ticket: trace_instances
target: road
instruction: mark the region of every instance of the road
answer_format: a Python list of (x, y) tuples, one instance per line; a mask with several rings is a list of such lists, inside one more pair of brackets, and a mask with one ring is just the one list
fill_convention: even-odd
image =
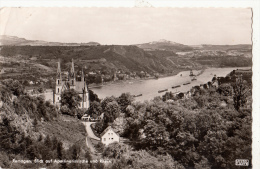
[(96, 137), (93, 132), (90, 126), (92, 124), (96, 122), (83, 122), (83, 123), (85, 126), (87, 134), (86, 139), (86, 144), (88, 148), (89, 146), (90, 151), (94, 154), (96, 154), (96, 152), (95, 148), (92, 143), (91, 140), (92, 139), (98, 140), (99, 142), (100, 138)]
[(96, 122), (83, 122), (83, 123), (85, 126), (87, 132), (87, 136), (91, 138), (96, 140), (100, 140), (100, 138), (96, 137), (93, 132), (90, 126), (92, 124)]

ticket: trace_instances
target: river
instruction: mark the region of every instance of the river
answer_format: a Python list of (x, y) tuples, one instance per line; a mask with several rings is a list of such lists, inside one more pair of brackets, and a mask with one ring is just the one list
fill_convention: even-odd
[[(98, 95), (98, 97), (102, 99), (108, 96), (119, 96), (123, 93), (129, 92), (133, 95), (137, 95), (141, 94), (143, 95), (139, 97), (135, 97), (135, 101), (141, 101), (150, 100), (157, 96), (161, 96), (165, 94), (165, 92), (159, 93), (157, 92), (160, 90), (168, 89), (168, 92), (186, 92), (190, 90), (192, 86), (194, 86), (206, 83), (209, 81), (211, 81), (215, 74), (218, 77), (225, 76), (233, 70), (238, 69), (234, 67), (232, 68), (210, 68), (206, 69), (203, 73), (198, 76), (196, 81), (191, 81), (190, 71), (185, 71), (181, 72), (174, 76), (159, 78), (160, 79), (137, 80), (127, 81), (123, 81), (116, 83), (111, 83), (103, 86), (97, 87), (91, 89)], [(177, 84), (182, 86), (177, 88), (173, 89), (172, 90), (172, 86), (176, 86)], [(202, 71), (192, 71), (196, 75)], [(241, 67), (239, 69), (247, 69), (250, 67)], [(182, 84), (189, 82), (191, 84), (185, 85)]]
[[(129, 92), (133, 95), (137, 95), (141, 94), (143, 95), (139, 97), (135, 97), (135, 101), (141, 101), (150, 100), (157, 96), (161, 96), (165, 94), (165, 92), (159, 93), (157, 92), (160, 90), (168, 89), (168, 92), (186, 92), (190, 90), (192, 86), (194, 86), (206, 83), (209, 81), (211, 81), (215, 74), (218, 77), (225, 76), (233, 70), (238, 69), (249, 69), (249, 67), (241, 67), (237, 68), (233, 67), (231, 68), (210, 68), (206, 69), (203, 73), (198, 76), (196, 81), (191, 81), (191, 77), (189, 75), (191, 71), (185, 71), (181, 72), (174, 76), (165, 77), (157, 79), (132, 80), (113, 82), (115, 83), (109, 83), (105, 85), (91, 88), (92, 91), (97, 94), (100, 99), (110, 96), (114, 95), (115, 96), (119, 96), (123, 93)], [(51, 91), (44, 93), (46, 100), (52, 101), (53, 96)], [(177, 88), (173, 89), (172, 90), (172, 86), (176, 86), (177, 84), (182, 86)], [(202, 71), (192, 71), (196, 75)], [(187, 85), (182, 85), (187, 82), (191, 83)]]

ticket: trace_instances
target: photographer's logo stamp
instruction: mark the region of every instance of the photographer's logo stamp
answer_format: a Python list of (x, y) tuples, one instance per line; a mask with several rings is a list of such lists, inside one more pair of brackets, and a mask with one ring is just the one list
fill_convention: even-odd
[(235, 161), (235, 165), (238, 166), (249, 166), (249, 160), (247, 159), (236, 159)]

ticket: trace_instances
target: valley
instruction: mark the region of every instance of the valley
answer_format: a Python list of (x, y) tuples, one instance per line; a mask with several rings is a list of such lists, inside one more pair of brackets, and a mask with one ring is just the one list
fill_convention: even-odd
[(203, 69), (213, 67), (247, 67), (252, 65), (251, 45), (211, 45), (189, 46), (165, 40), (161, 40), (143, 44), (133, 45), (102, 45), (98, 43), (71, 44), (57, 43), (40, 43), (37, 41), (32, 41), (16, 37), (1, 36), (0, 59), (1, 74), (0, 79), (6, 79), (11, 78), (19, 80), (26, 86), (30, 88), (34, 86), (49, 88), (53, 88), (57, 63), (60, 59), (63, 70), (68, 70), (71, 60), (74, 59), (76, 69), (84, 71), (88, 84), (101, 84), (99, 83), (119, 80), (125, 80), (162, 77), (175, 75), (182, 71)]

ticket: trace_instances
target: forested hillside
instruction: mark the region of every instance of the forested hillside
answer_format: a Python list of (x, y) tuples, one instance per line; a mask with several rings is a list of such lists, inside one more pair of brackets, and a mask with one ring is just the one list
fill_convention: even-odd
[[(90, 165), (87, 163), (82, 164), (56, 163), (52, 163), (48, 164), (44, 161), (53, 159), (60, 160), (67, 160), (65, 159), (73, 160), (82, 159), (90, 160), (91, 156), (87, 147), (86, 148), (85, 140), (86, 134), (84, 125), (78, 120), (72, 117), (61, 115), (57, 107), (54, 106), (40, 97), (33, 97), (26, 94), (22, 85), (18, 81), (10, 80), (1, 81), (0, 92), (0, 166), (4, 168), (37, 168), (41, 167), (56, 168), (71, 168), (86, 167)], [(35, 159), (43, 160), (43, 162), (34, 162)]]
[[(139, 102), (133, 102), (133, 98), (128, 94), (122, 94), (119, 98), (112, 97), (106, 98), (100, 103), (96, 102), (91, 104), (89, 112), (94, 117), (104, 112), (104, 120), (92, 126), (98, 135), (109, 125), (113, 127), (115, 131), (128, 140), (126, 143), (114, 144), (110, 145), (102, 151), (104, 157), (109, 157), (113, 162), (112, 166), (119, 166), (122, 168), (134, 168), (143, 167), (140, 163), (136, 163), (135, 157), (138, 156), (140, 161), (148, 165), (143, 168), (156, 167), (156, 164), (146, 162), (152, 159), (149, 155), (157, 157), (157, 159), (166, 158), (166, 163), (179, 168), (183, 167), (187, 168), (189, 167), (198, 169), (205, 168), (214, 168), (218, 169), (225, 168), (235, 168), (235, 159), (248, 159), (251, 166), (252, 122), (252, 94), (250, 82), (238, 79), (233, 82), (229, 81), (223, 82), (219, 82), (219, 86), (214, 85), (210, 82), (202, 87), (197, 86), (192, 89), (192, 95), (189, 99), (174, 95), (171, 93), (167, 93), (162, 97), (155, 97), (153, 101), (141, 103)], [(166, 168), (173, 168), (168, 166), (163, 166)], [(173, 162), (167, 161), (172, 158)], [(167, 157), (169, 154), (171, 158)]]
[(97, 64), (101, 67), (105, 67), (110, 70), (114, 69), (116, 70), (121, 69), (125, 71), (141, 71), (141, 70), (149, 72), (162, 72), (163, 69), (169, 70), (173, 70), (172, 64), (168, 62), (165, 58), (160, 57), (147, 53), (142, 49), (135, 46), (117, 46), (112, 45), (108, 46), (59, 46), (3, 46), (0, 52), (1, 55), (7, 57), (16, 56), (20, 56), (23, 58), (30, 58), (35, 57), (38, 59), (45, 59), (45, 63), (49, 60), (56, 60), (61, 59), (65, 63), (71, 62), (72, 57), (76, 63), (78, 59), (80, 64), (88, 65), (88, 68), (91, 64)]

